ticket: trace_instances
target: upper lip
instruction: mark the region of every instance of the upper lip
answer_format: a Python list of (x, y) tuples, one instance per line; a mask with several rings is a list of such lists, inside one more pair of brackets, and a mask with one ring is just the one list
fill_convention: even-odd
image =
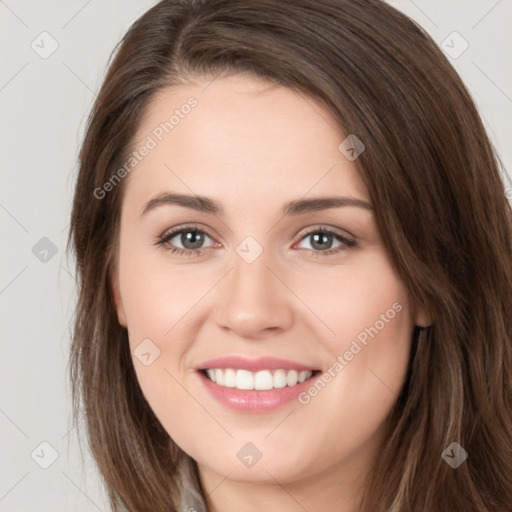
[(268, 369), (270, 370), (285, 369), (283, 370), (315, 371), (315, 368), (289, 360), (269, 356), (252, 359), (247, 358), (243, 356), (235, 356), (226, 356), (212, 359), (204, 362), (195, 368), (196, 370), (232, 368), (230, 369), (244, 369), (250, 371), (256, 371)]

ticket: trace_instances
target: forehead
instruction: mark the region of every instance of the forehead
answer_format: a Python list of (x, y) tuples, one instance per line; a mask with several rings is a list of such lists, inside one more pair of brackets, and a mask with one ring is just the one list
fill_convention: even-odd
[(148, 106), (142, 119), (133, 146), (135, 150), (150, 140), (152, 148), (130, 173), (129, 180), (140, 195), (147, 195), (171, 187), (207, 195), (214, 195), (221, 189), (231, 191), (232, 195), (250, 192), (268, 200), (277, 195), (303, 196), (309, 192), (325, 193), (335, 190), (356, 197), (367, 199), (368, 195), (354, 162), (349, 161), (337, 147), (347, 136), (324, 106), (310, 96), (242, 74), (214, 79), (197, 79), (184, 85), (174, 86), (159, 91)]

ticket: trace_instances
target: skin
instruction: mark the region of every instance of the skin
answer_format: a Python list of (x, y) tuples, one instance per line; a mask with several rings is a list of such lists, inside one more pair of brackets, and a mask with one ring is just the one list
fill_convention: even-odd
[[(293, 200), (337, 195), (371, 201), (356, 166), (337, 149), (346, 136), (326, 109), (312, 99), (248, 76), (234, 75), (213, 80), (199, 79), (160, 92), (144, 114), (136, 139), (142, 141), (192, 95), (199, 103), (133, 170), (126, 179), (121, 218), (118, 265), (112, 281), (119, 321), (128, 331), (135, 369), (144, 396), (173, 440), (197, 462), (210, 511), (315, 510), (352, 512), (363, 479), (383, 438), (383, 425), (405, 380), (413, 325), (429, 325), (426, 313), (413, 307), (403, 284), (392, 267), (378, 231), (373, 210), (347, 206), (283, 218), (282, 207)], [(295, 400), (273, 411), (257, 414), (235, 412), (218, 403), (206, 391), (194, 368), (208, 359), (228, 355), (281, 357), (327, 371), (361, 331), (371, 326), (397, 301), (403, 308), (306, 406)], [(163, 205), (140, 216), (145, 204), (156, 195), (170, 191), (209, 197), (219, 202), (225, 210), (223, 216), (200, 212), (177, 205)], [(202, 247), (207, 249), (197, 257), (170, 253), (170, 245), (185, 247), (179, 234), (165, 247), (156, 243), (160, 235), (191, 222), (207, 232)], [(337, 253), (324, 256), (304, 229), (325, 226), (357, 242), (350, 248), (333, 236), (326, 239)], [(132, 351), (148, 337), (161, 352), (150, 366), (142, 364)], [(248, 235), (255, 239), (264, 252), (249, 264), (235, 250)], [(250, 441), (262, 452), (262, 458), (249, 469), (237, 458), (237, 451)]]

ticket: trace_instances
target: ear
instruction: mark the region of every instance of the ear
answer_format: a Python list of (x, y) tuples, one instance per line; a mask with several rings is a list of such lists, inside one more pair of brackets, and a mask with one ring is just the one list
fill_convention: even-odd
[(426, 309), (422, 306), (417, 306), (416, 308), (415, 319), (415, 325), (424, 328), (424, 327), (428, 327), (432, 324), (432, 320), (430, 315)]
[(110, 275), (110, 283), (116, 309), (119, 323), (125, 328), (127, 327), (126, 317), (123, 305), (119, 288), (119, 280), (117, 271), (112, 271)]

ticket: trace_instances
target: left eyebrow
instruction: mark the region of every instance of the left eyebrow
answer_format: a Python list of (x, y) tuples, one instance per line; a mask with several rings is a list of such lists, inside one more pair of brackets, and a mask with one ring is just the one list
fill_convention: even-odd
[[(349, 207), (356, 207), (372, 211), (374, 210), (373, 205), (361, 199), (339, 196), (327, 197), (305, 199), (300, 199), (287, 203), (283, 209), (283, 216), (294, 216), (323, 210), (332, 208)], [(146, 203), (142, 210), (141, 216), (143, 216), (152, 210), (165, 205), (176, 205), (213, 215), (224, 215), (224, 211), (221, 205), (217, 202), (209, 198), (202, 196), (172, 193), (163, 193), (153, 198)]]
[(293, 216), (327, 209), (345, 207), (356, 207), (368, 210), (374, 210), (373, 205), (361, 199), (346, 197), (335, 196), (333, 197), (328, 197), (296, 200), (291, 202), (286, 205), (283, 211), (284, 217), (289, 215)]

